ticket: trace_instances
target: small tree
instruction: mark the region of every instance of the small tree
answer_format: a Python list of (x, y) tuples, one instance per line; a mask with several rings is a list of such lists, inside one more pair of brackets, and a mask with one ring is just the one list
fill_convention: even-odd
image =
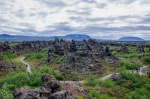
[(12, 94), (8, 88), (8, 85), (6, 84), (4, 84), (0, 90), (0, 99), (13, 99), (13, 95)]

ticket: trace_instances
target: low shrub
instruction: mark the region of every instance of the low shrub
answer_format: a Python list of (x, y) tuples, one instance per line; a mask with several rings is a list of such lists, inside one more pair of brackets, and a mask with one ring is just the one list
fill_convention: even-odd
[(58, 80), (64, 80), (64, 76), (58, 71), (56, 71), (58, 70), (54, 71), (55, 78)]
[(6, 60), (10, 61), (12, 59), (17, 57), (17, 55), (12, 53), (7, 52), (3, 52), (2, 54), (1, 52), (1, 56), (3, 56), (3, 59)]
[(13, 99), (13, 95), (9, 89), (7, 84), (5, 82), (5, 85), (4, 83), (0, 89), (0, 99)]
[(15, 72), (17, 73), (13, 73), (13, 75), (2, 79), (1, 81), (0, 79), (0, 86), (1, 86), (6, 83), (10, 85), (10, 84), (14, 85), (14, 88), (13, 91), (15, 88), (19, 88), (23, 86), (28, 85), (28, 84), (30, 81), (30, 80), (27, 74), (23, 72), (18, 73), (20, 72)]
[(85, 81), (85, 85), (90, 86), (96, 86), (98, 84), (98, 80), (93, 76), (89, 76)]
[(39, 69), (40, 73), (46, 73), (53, 74), (53, 72), (52, 68), (47, 66), (48, 65), (43, 65), (45, 66), (41, 66)]
[(136, 90), (129, 92), (131, 93), (126, 94), (127, 99), (150, 99), (150, 96), (149, 91), (144, 88), (139, 88), (141, 89), (136, 89)]
[(91, 98), (94, 99), (103, 99), (101, 98), (100, 97), (100, 93), (96, 92), (98, 91), (92, 90), (91, 89), (90, 94)]
[(116, 85), (116, 83), (110, 79), (105, 79), (107, 80), (103, 80), (99, 82), (100, 85), (106, 87), (112, 87)]
[(141, 66), (139, 64), (135, 63), (135, 64), (127, 62), (123, 62), (122, 66), (123, 66), (129, 70), (136, 69), (137, 69)]
[(142, 61), (146, 63), (150, 64), (150, 56), (147, 56), (143, 58)]
[(40, 53), (29, 53), (31, 54), (26, 54), (25, 57), (30, 60), (36, 59), (40, 59), (39, 60), (44, 58), (44, 54)]

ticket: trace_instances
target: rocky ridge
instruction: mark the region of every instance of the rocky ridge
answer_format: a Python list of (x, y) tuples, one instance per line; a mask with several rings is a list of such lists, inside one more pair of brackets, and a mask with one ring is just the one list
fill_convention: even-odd
[[(14, 98), (15, 99), (76, 99), (77, 96), (81, 96), (88, 97), (85, 99), (91, 99), (88, 93), (89, 92), (84, 89), (83, 89), (81, 85), (80, 86), (78, 85), (71, 85), (66, 83), (66, 84), (61, 87), (58, 81), (52, 76), (48, 74), (43, 74), (41, 78), (42, 82), (41, 87), (36, 89), (32, 89), (26, 86), (19, 89), (17, 89), (13, 92)], [(79, 90), (76, 89), (78, 86)]]

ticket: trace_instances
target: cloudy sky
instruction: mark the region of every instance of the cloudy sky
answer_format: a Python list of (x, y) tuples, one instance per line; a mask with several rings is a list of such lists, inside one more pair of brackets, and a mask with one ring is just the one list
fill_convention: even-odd
[(16, 35), (21, 35), (44, 36), (53, 36), (55, 35), (60, 36), (68, 34), (87, 34), (94, 38), (109, 39), (117, 39), (121, 37), (128, 36), (135, 36), (143, 38), (150, 41), (150, 0), (0, 0), (0, 34), (4, 34), (4, 33)]

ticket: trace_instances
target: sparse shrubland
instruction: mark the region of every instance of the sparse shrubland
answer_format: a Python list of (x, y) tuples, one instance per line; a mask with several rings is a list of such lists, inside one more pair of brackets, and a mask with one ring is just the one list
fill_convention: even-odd
[(13, 99), (14, 98), (11, 91), (10, 92), (9, 87), (11, 87), (11, 85), (7, 85), (6, 83), (1, 86), (3, 87), (0, 87), (0, 99)]
[(150, 64), (150, 56), (147, 56), (142, 59), (144, 63)]
[(41, 53), (29, 53), (31, 54), (26, 54), (25, 57), (29, 60), (39, 59), (40, 60), (44, 58), (44, 55)]
[(0, 53), (0, 54), (3, 58), (4, 60), (12, 62), (11, 61), (12, 59), (17, 57), (17, 55), (12, 53), (7, 52), (4, 52)]
[(93, 76), (89, 76), (85, 81), (85, 85), (90, 86), (95, 86), (99, 83), (98, 79), (97, 79)]
[(138, 69), (140, 66), (140, 64), (136, 63), (123, 62), (122, 65), (124, 67), (129, 70), (136, 69)]
[(107, 88), (112, 87), (113, 87), (117, 84), (115, 82), (110, 79), (106, 79), (106, 80), (99, 81), (99, 84), (104, 87), (109, 87)]
[[(117, 51), (119, 47), (117, 46), (111, 46), (110, 44), (110, 49), (116, 50), (112, 52), (112, 54), (120, 58), (122, 63), (121, 65), (114, 67), (106, 61), (111, 62), (109, 59), (110, 56), (103, 57), (101, 58), (95, 56), (96, 60), (91, 58), (91, 62), (92, 62), (89, 67), (88, 66), (87, 64), (83, 64), (71, 65), (73, 64), (71, 63), (67, 63), (72, 55), (75, 53), (71, 52), (67, 52), (67, 50), (66, 49), (64, 54), (69, 53), (66, 60), (63, 56), (62, 56), (55, 53), (50, 54), (50, 58), (54, 58), (48, 63), (47, 60), (48, 56), (47, 53), (49, 48), (47, 47), (43, 48), (40, 52), (34, 52), (23, 54), (20, 56), (16, 56), (19, 55), (14, 53), (14, 54), (7, 52), (1, 52), (0, 55), (4, 57), (2, 58), (7, 61), (11, 62), (17, 66), (17, 70), (8, 74), (3, 77), (0, 78), (0, 99), (13, 99), (12, 92), (14, 90), (21, 87), (25, 86), (29, 86), (32, 88), (36, 88), (40, 86), (41, 82), (41, 76), (43, 73), (47, 73), (54, 76), (57, 80), (66, 80), (77, 81), (80, 79), (84, 80), (84, 82), (83, 86), (89, 90), (89, 93), (92, 99), (150, 99), (150, 94), (149, 96), (150, 88), (150, 71), (148, 67), (147, 69), (142, 71), (147, 75), (145, 76), (141, 76), (137, 73), (130, 73), (132, 69), (133, 70), (138, 69), (144, 64), (149, 65), (150, 63), (150, 55), (148, 51), (150, 49), (146, 48), (145, 47), (145, 52), (140, 52), (136, 51), (136, 46), (127, 46), (128, 48), (128, 52), (126, 53), (119, 51)], [(89, 68), (91, 68), (94, 70), (101, 66), (101, 67), (105, 67), (102, 73), (93, 73), (91, 76), (89, 72), (89, 74), (79, 75), (77, 70), (72, 72), (71, 70), (73, 70), (77, 67), (78, 70), (80, 70), (80, 66), (85, 66), (83, 70)], [(114, 81), (110, 79), (103, 80), (99, 80), (99, 78), (106, 74), (110, 73), (114, 73), (115, 72), (120, 73), (121, 77), (121, 79)], [(25, 61), (30, 64), (32, 70), (31, 74), (26, 73), (26, 69), (25, 65), (20, 62), (20, 58), (24, 56), (26, 58)], [(77, 63), (81, 62), (81, 64), (84, 60), (84, 56), (86, 61), (89, 57), (83, 55), (82, 57), (79, 55), (77, 60), (73, 59), (75, 57), (72, 57), (72, 62), (76, 61)], [(60, 68), (59, 68), (61, 65), (64, 66), (64, 64), (69, 66), (67, 68), (63, 68), (61, 72)], [(95, 54), (96, 48), (95, 50), (93, 46), (92, 52), (91, 50), (93, 57)], [(96, 62), (101, 63), (104, 65), (98, 65), (94, 67), (94, 66)], [(87, 99), (83, 96), (79, 96), (78, 99)], [(9, 46), (14, 46), (17, 44), (13, 43)], [(40, 63), (43, 63), (39, 66), (36, 66)], [(72, 66), (72, 69), (70, 69), (71, 67)], [(81, 53), (76, 53), (79, 54)], [(104, 60), (106, 59), (107, 61)]]
[(10, 89), (11, 91), (17, 88), (19, 88), (25, 86), (29, 86), (34, 88), (35, 87), (36, 87), (40, 86), (41, 82), (41, 76), (43, 73), (47, 73), (53, 75), (55, 75), (56, 79), (61, 80), (63, 80), (64, 79), (62, 75), (59, 71), (55, 71), (53, 72), (52, 68), (49, 67), (45, 65), (46, 66), (41, 66), (40, 68), (35, 70), (34, 68), (31, 74), (29, 74), (25, 72), (13, 72), (8, 75), (6, 75), (8, 76), (1, 79), (3, 80), (0, 80), (0, 86), (2, 87), (3, 84), (8, 83), (6, 84), (14, 86)]

